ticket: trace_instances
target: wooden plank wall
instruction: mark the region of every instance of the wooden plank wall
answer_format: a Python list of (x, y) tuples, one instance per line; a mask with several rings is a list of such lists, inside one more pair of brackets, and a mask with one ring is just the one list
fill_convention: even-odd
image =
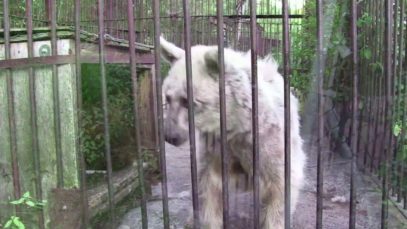
[[(47, 199), (51, 189), (56, 187), (57, 181), (55, 130), (53, 107), (52, 66), (34, 67), (35, 89), (35, 103), (37, 111), (37, 129), (41, 179), (40, 181), (43, 192), (43, 199)], [(13, 102), (14, 108), (17, 138), (17, 153), (20, 177), (21, 192), (30, 191), (34, 197), (36, 180), (33, 159), (32, 136), (29, 85), (29, 72), (27, 68), (10, 69), (10, 76), (13, 80), (14, 98)], [(72, 188), (78, 186), (76, 137), (77, 133), (76, 122), (76, 87), (75, 66), (71, 64), (58, 65), (60, 114), (61, 132), (61, 142), (65, 188)], [(7, 70), (0, 70), (0, 191), (0, 222), (4, 222), (5, 218), (9, 217), (12, 210), (7, 203), (13, 198), (13, 189), (11, 163), (10, 140), (10, 130), (8, 112), (7, 87)], [(28, 57), (26, 43), (12, 43), (11, 48), (11, 59)], [(72, 40), (58, 40), (58, 55), (66, 55), (73, 53), (74, 45)], [(51, 47), (50, 41), (39, 41), (34, 43), (34, 56), (47, 55), (47, 53), (40, 54), (40, 49), (45, 50)], [(0, 60), (4, 58), (4, 45), (0, 45)], [(37, 217), (25, 217), (28, 222), (37, 221)], [(46, 208), (45, 221), (48, 221)], [(31, 229), (33, 224), (29, 223)]]

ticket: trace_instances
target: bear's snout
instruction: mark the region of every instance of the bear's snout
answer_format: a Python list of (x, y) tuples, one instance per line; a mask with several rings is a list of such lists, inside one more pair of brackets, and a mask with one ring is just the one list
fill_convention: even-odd
[(166, 118), (164, 121), (165, 137), (165, 141), (175, 146), (179, 146), (186, 142), (188, 139), (189, 138), (188, 131), (182, 129), (177, 125), (173, 122), (173, 120)]

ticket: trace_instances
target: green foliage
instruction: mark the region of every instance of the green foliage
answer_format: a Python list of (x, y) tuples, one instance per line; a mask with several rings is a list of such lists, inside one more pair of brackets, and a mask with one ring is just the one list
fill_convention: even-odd
[(312, 77), (311, 76), (312, 64), (315, 57), (316, 37), (315, 39), (316, 29), (315, 1), (307, 1), (305, 5), (303, 10), (305, 19), (300, 21), (300, 29), (296, 30), (292, 30), (291, 34), (292, 69), (293, 69), (291, 77), (291, 86), (295, 89), (296, 93), (299, 98), (301, 104), (303, 105), (309, 91)]
[(19, 217), (15, 216), (11, 216), (9, 220), (6, 223), (4, 227), (6, 229), (6, 228), (15, 229), (24, 229), (26, 228), (24, 223), (21, 221)]
[(400, 135), (402, 128), (401, 123), (402, 122), (398, 121), (394, 124), (393, 129), (393, 135), (397, 137)]
[(370, 25), (373, 21), (373, 19), (371, 15), (370, 15), (366, 12), (364, 12), (362, 16), (358, 19), (357, 24), (358, 27), (363, 28), (365, 26), (366, 26)]
[(23, 194), (23, 195), (20, 199), (16, 200), (10, 202), (10, 204), (15, 205), (25, 205), (29, 207), (34, 208), (40, 209), (44, 207), (47, 202), (46, 200), (40, 201), (37, 200), (32, 197), (31, 196), (30, 192), (27, 192)]
[[(10, 201), (10, 204), (13, 205), (18, 206), (25, 207), (30, 211), (35, 211), (40, 210), (45, 206), (47, 202), (46, 200), (42, 200), (42, 201), (37, 200), (31, 196), (30, 192), (25, 192), (22, 197), (16, 200)], [(11, 215), (4, 225), (3, 229), (25, 229), (26, 227), (25, 223), (22, 221), (20, 217), (15, 215)]]
[[(105, 156), (104, 119), (102, 101), (102, 93), (100, 73), (100, 66), (95, 64), (85, 64), (82, 68), (82, 96), (83, 100), (82, 121), (82, 126), (81, 135), (83, 142), (83, 150), (88, 168), (93, 169), (105, 169)], [(106, 73), (108, 104), (109, 129), (111, 144), (113, 149), (124, 144), (128, 144), (131, 139), (131, 131), (133, 127), (133, 115), (132, 110), (133, 106), (132, 91), (132, 86), (130, 73), (130, 69), (128, 65), (106, 65)]]
[(155, 155), (153, 151), (143, 150), (142, 153), (142, 161), (147, 163), (147, 169), (146, 169), (149, 174), (158, 173), (156, 172), (160, 171), (158, 158), (157, 155)]

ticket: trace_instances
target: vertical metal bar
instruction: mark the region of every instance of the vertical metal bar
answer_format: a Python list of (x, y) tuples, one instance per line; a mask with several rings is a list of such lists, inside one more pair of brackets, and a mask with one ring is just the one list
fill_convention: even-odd
[[(378, 141), (378, 130), (380, 121), (381, 101), (380, 103), (381, 90), (382, 86), (381, 83), (382, 79), (381, 74), (377, 74), (377, 69), (374, 73), (376, 79), (375, 82), (375, 89), (374, 87), (376, 98), (376, 105), (374, 125), (373, 143), (372, 154), (372, 160), (371, 165), (370, 172), (373, 172), (374, 168), (374, 161), (376, 157), (377, 149), (376, 145)], [(381, 38), (382, 27), (381, 24), (382, 18), (381, 20), (382, 13), (379, 9), (381, 8), (381, 1), (378, 3), (374, 1), (375, 5), (374, 10), (375, 18), (376, 36), (373, 41), (374, 45), (374, 49), (375, 62), (380, 62), (380, 52)]]
[(44, 0), (44, 2), (46, 9), (46, 18), (48, 23), (51, 24), (52, 22), (52, 1), (54, 0)]
[[(379, 159), (379, 166), (383, 166), (380, 169), (385, 172), (381, 173), (379, 171), (379, 176), (384, 179), (389, 180), (387, 171), (389, 164), (387, 164), (387, 158), (388, 160), (387, 151), (388, 147), (387, 143), (388, 131), (389, 126), (388, 125), (388, 118), (387, 114), (389, 107), (387, 95), (388, 89), (388, 79), (387, 77), (393, 74), (387, 75), (387, 52), (387, 46), (385, 46), (384, 49), (379, 49), (383, 51), (382, 55), (383, 59), (384, 72), (383, 77), (383, 86), (382, 91), (384, 98), (380, 107), (380, 115), (382, 126), (382, 135), (380, 143), (378, 140), (379, 145), (377, 149), (380, 155)], [(392, 28), (393, 24), (392, 22), (393, 16), (392, 12), (388, 17), (392, 20), (388, 21), (387, 18), (386, 11), (384, 9), (384, 14), (382, 22), (383, 28), (384, 29), (383, 34), (383, 42), (387, 45), (389, 45), (389, 50), (391, 50), (391, 46), (393, 41), (391, 37), (392, 37)], [(387, 4), (385, 3), (390, 3), (386, 1), (383, 5), (386, 10)], [(389, 69), (390, 74), (392, 71), (391, 67), (392, 63), (389, 63), (390, 71)], [(393, 10), (393, 4), (390, 4), (391, 10)], [(391, 60), (391, 51), (389, 51), (390, 58)], [(391, 42), (388, 44), (385, 42)], [(387, 176), (385, 179), (383, 176)], [(385, 188), (388, 188), (387, 184)], [(390, 89), (389, 94), (392, 90)], [(390, 32), (386, 30), (391, 30)]]
[(324, 113), (323, 106), (324, 102), (323, 93), (323, 84), (324, 66), (322, 65), (323, 55), (323, 49), (324, 45), (323, 40), (324, 35), (323, 24), (323, 0), (317, 0), (316, 4), (317, 24), (317, 75), (318, 87), (317, 91), (318, 99), (318, 126), (317, 165), (317, 185), (316, 222), (316, 229), (322, 229), (323, 221), (323, 197), (322, 199), (323, 191), (323, 172), (322, 149), (322, 142), (324, 135), (324, 122), (323, 117)]
[(284, 196), (285, 206), (284, 210), (285, 214), (285, 228), (287, 229), (291, 228), (291, 188), (291, 143), (290, 120), (291, 107), (290, 102), (290, 76), (289, 72), (290, 68), (290, 44), (289, 27), (288, 23), (289, 19), (289, 11), (288, 0), (282, 0), (283, 26), (283, 46), (284, 78), (284, 131), (285, 137), (284, 135), (285, 163), (284, 167), (285, 169)]
[[(360, 97), (362, 105), (363, 105), (359, 115), (358, 129), (357, 144), (357, 150), (359, 151), (356, 157), (356, 162), (361, 161), (361, 164), (364, 168), (368, 152), (363, 149), (362, 145), (363, 141), (362, 140), (365, 127), (362, 123), (367, 122), (368, 124), (366, 127), (367, 130), (369, 128), (369, 120), (366, 120), (366, 117), (369, 117), (368, 109), (369, 97), (368, 93), (369, 87), (369, 79), (366, 80), (367, 70), (366, 64), (367, 60), (362, 58), (360, 60), (360, 66), (359, 70), (360, 78), (359, 83), (360, 81), (360, 91), (361, 97)], [(367, 25), (364, 30), (360, 35), (361, 43), (360, 47), (367, 47), (367, 33), (370, 31)], [(362, 14), (367, 12), (367, 7), (368, 9), (369, 2), (363, 2), (361, 9)], [(368, 131), (365, 133), (369, 133)]]
[[(82, 132), (82, 88), (81, 65), (81, 41), (80, 32), (81, 28), (80, 24), (81, 14), (81, 0), (75, 0), (74, 11), (75, 9), (74, 21), (75, 19), (75, 58), (76, 74), (77, 106), (77, 129), (78, 133)], [(82, 228), (88, 228), (89, 221), (88, 202), (87, 190), (86, 177), (86, 166), (84, 154), (82, 150), (82, 140), (79, 134), (76, 143), (77, 150), (79, 170), (80, 170), (78, 174), (80, 182), (80, 186), (82, 206), (81, 205), (82, 215)]]
[[(406, 58), (407, 50), (407, 45), (403, 44), (405, 43), (404, 37), (406, 34), (407, 29), (403, 30), (405, 26), (400, 26), (400, 45), (401, 43), (399, 54), (399, 65), (400, 65), (398, 74), (400, 79), (400, 89), (402, 85), (407, 85), (407, 76), (403, 74), (403, 65), (406, 59), (402, 59), (403, 55), (403, 51), (405, 51), (404, 57)], [(405, 141), (406, 135), (405, 137), (407, 125), (406, 121), (407, 119), (406, 113), (407, 109), (405, 105), (403, 106), (400, 104), (405, 104), (407, 100), (407, 96), (406, 89), (404, 89), (405, 98), (402, 97), (401, 89), (398, 97), (400, 97), (399, 106), (400, 107), (399, 112), (402, 112), (402, 131), (399, 138), (399, 150), (401, 155), (404, 150)], [(400, 159), (400, 167), (399, 176), (398, 180), (399, 186), (397, 193), (397, 200), (402, 202), (405, 185), (404, 177), (405, 169), (405, 158)], [(406, 11), (406, 7), (405, 0), (401, 0), (401, 10), (400, 25), (404, 25), (403, 24), (406, 18), (405, 15)]]
[(250, 35), (251, 57), (251, 70), (252, 80), (251, 84), (252, 88), (252, 122), (253, 158), (253, 187), (254, 209), (254, 218), (253, 216), (254, 224), (254, 228), (256, 229), (260, 228), (260, 195), (259, 166), (260, 162), (259, 157), (259, 134), (258, 111), (258, 87), (257, 64), (257, 33), (256, 0), (250, 0), (249, 4), (250, 12)]
[(154, 34), (154, 44), (155, 50), (154, 54), (155, 66), (156, 92), (157, 90), (157, 111), (158, 133), (158, 147), (160, 155), (160, 162), (162, 185), (163, 207), (163, 214), (164, 228), (169, 229), (169, 220), (168, 197), (167, 179), (166, 166), (166, 160), (164, 140), (164, 135), (163, 114), (162, 91), (160, 68), (161, 67), (160, 52), (159, 54), (160, 46), (160, 34), (161, 36), (160, 27), (160, 0), (153, 0)]
[[(53, 88), (53, 97), (54, 107), (53, 105), (55, 136), (56, 151), (57, 181), (57, 187), (61, 188), (64, 186), (63, 171), (62, 149), (61, 142), (61, 124), (60, 115), (59, 92), (59, 84), (57, 64), (53, 64), (52, 68), (52, 72), (53, 82), (52, 80)], [(57, 17), (56, 0), (50, 0), (48, 3), (50, 4), (51, 16), (51, 44), (52, 56), (57, 56), (57, 30), (56, 32), (57, 26)]]
[[(372, 107), (373, 101), (372, 103), (373, 97), (374, 79), (369, 79), (366, 83), (368, 84), (367, 89), (367, 100), (368, 106), (366, 110), (368, 124), (367, 129), (367, 140), (365, 141), (364, 150), (363, 166), (367, 169), (367, 162), (368, 154), (371, 160), (372, 160), (372, 155), (371, 155), (369, 150), (371, 135), (371, 126), (373, 115)], [(369, 27), (369, 32), (366, 36), (364, 45), (368, 48), (371, 47), (372, 34), (372, 30), (373, 22)], [(368, 75), (372, 75), (370, 67), (369, 69), (367, 63), (366, 63), (362, 66), (364, 66), (364, 72)], [(368, 15), (372, 15), (372, 5), (373, 5), (371, 1), (370, 1), (366, 4), (368, 4)], [(364, 62), (369, 62), (367, 60)]]
[(143, 0), (140, 0), (139, 6), (141, 10), (140, 9), (140, 13), (139, 17), (141, 18), (139, 25), (140, 23), (140, 27), (139, 29), (141, 34), (140, 37), (140, 42), (145, 43), (145, 38), (147, 35), (147, 29), (145, 28), (145, 24), (144, 13), (145, 13), (143, 8), (146, 7)]
[(111, 154), (110, 139), (109, 126), (108, 109), (107, 86), (106, 80), (105, 59), (104, 34), (105, 36), (104, 13), (105, 9), (104, 4), (104, 0), (98, 0), (98, 16), (99, 44), (99, 58), (101, 79), (102, 99), (103, 112), (104, 132), (105, 148), (105, 152), (107, 167), (107, 179), (108, 185), (109, 219), (110, 227), (113, 228), (115, 219), (114, 208), (114, 188), (112, 182), (112, 167)]
[(147, 208), (145, 188), (144, 180), (143, 163), (140, 140), (139, 118), (138, 103), (138, 91), (136, 61), (135, 33), (134, 14), (134, 5), (133, 0), (127, 0), (127, 8), (128, 28), (130, 60), (131, 74), (132, 84), (133, 98), (134, 126), (136, 145), (136, 150), (138, 161), (138, 166), (139, 180), (141, 192), (141, 202), (142, 224), (142, 228), (147, 229), (148, 227)]
[[(17, 155), (17, 148), (16, 125), (14, 103), (14, 95), (13, 80), (11, 70), (7, 68), (6, 72), (7, 82), (8, 112), (9, 117), (10, 139), (10, 147), (11, 155), (12, 171), (14, 194), (14, 198), (16, 199), (20, 198), (21, 194), (20, 180), (18, 160)], [(4, 0), (3, 3), (4, 40), (5, 50), (5, 58), (6, 60), (11, 58), (10, 29), (9, 1), (10, 0)]]
[[(403, 150), (405, 149), (404, 146), (406, 145), (407, 141), (407, 133), (406, 129), (407, 127), (407, 123), (404, 121), (407, 120), (407, 106), (404, 106), (403, 112), (403, 116), (402, 120), (404, 120), (403, 131), (404, 129), (403, 136), (403, 141), (402, 146), (403, 144)], [(402, 194), (404, 200), (403, 201), (403, 208), (406, 209), (407, 209), (407, 185), (403, 185), (403, 189)], [(402, 169), (403, 177), (407, 176), (406, 175), (406, 161), (405, 159), (403, 160)], [(404, 64), (407, 60), (407, 44), (405, 47), (404, 53), (405, 51), (404, 57), (405, 55)], [(406, 103), (407, 101), (407, 91), (404, 91), (404, 103)], [(405, 73), (404, 78), (404, 85), (407, 85), (407, 76)], [(404, 35), (407, 37), (407, 28)]]
[(223, 214), (223, 228), (225, 229), (230, 228), (229, 217), (229, 193), (228, 189), (229, 179), (228, 175), (229, 161), (229, 153), (226, 148), (227, 143), (226, 128), (226, 99), (225, 90), (224, 55), (224, 43), (223, 28), (224, 24), (223, 15), (223, 0), (217, 0), (217, 36), (218, 52), (219, 74), (219, 85), (220, 107), (220, 126), (221, 140), (222, 174), (222, 180)]
[[(402, 106), (403, 100), (402, 95), (402, 90), (401, 86), (406, 85), (406, 81), (404, 80), (403, 71), (403, 49), (405, 45), (404, 42), (404, 26), (403, 24), (405, 20), (405, 0), (401, 0), (400, 8), (401, 12), (400, 11), (399, 26), (399, 44), (400, 44), (398, 56), (398, 62), (399, 66), (397, 74), (398, 76), (398, 92), (397, 96), (398, 100), (396, 105), (398, 106), (397, 113), (397, 118), (401, 117), (399, 115), (403, 110), (405, 106)], [(397, 193), (397, 201), (400, 202), (402, 197), (402, 192), (404, 172), (403, 173), (404, 168), (404, 164), (403, 157), (400, 158), (400, 154), (402, 155), (404, 145), (405, 121), (407, 119), (401, 119), (402, 130), (398, 139), (396, 149), (397, 154), (396, 156), (396, 160), (399, 160), (397, 166), (397, 182), (398, 186), (396, 191)]]
[[(393, 10), (394, 8), (393, 17), (393, 43), (392, 48), (393, 52), (392, 53), (393, 57), (392, 68), (393, 79), (392, 88), (392, 97), (396, 96), (396, 85), (398, 81), (398, 78), (396, 73), (397, 71), (397, 48), (399, 44), (398, 43), (397, 35), (398, 31), (397, 27), (398, 23), (399, 9), (398, 11), (399, 6), (399, 2), (400, 1), (396, 0), (394, 1)], [(388, 152), (394, 157), (390, 160), (392, 160), (390, 164), (390, 173), (389, 178), (390, 182), (390, 186), (389, 188), (392, 192), (393, 193), (389, 195), (395, 195), (395, 192), (397, 188), (395, 187), (396, 183), (392, 182), (397, 180), (396, 176), (397, 164), (396, 162), (397, 158), (397, 146), (395, 149), (391, 148), (392, 149)], [(392, 117), (394, 115), (393, 114), (397, 114), (398, 109), (397, 105), (398, 99), (396, 98), (396, 101), (391, 108), (392, 112)], [(393, 125), (391, 125), (390, 128), (393, 129)], [(393, 132), (391, 132), (391, 135), (393, 135)], [(395, 118), (394, 116), (393, 119)]]
[[(37, 115), (36, 103), (35, 92), (36, 86), (35, 79), (35, 75), (33, 67), (29, 67), (29, 83), (30, 103), (31, 123), (33, 155), (35, 179), (35, 183), (36, 195), (37, 199), (42, 199), (42, 191), (40, 165), (40, 158), (38, 146), (38, 138)], [(26, 12), (27, 34), (27, 40), (28, 58), (33, 58), (33, 25), (32, 4), (32, 0), (26, 0)], [(42, 209), (39, 215), (39, 220), (40, 228), (44, 228), (44, 213)]]
[(353, 98), (352, 115), (352, 139), (351, 143), (352, 151), (351, 172), (350, 191), (349, 228), (350, 229), (354, 229), (356, 225), (356, 184), (355, 180), (356, 170), (356, 158), (358, 137), (357, 133), (358, 129), (358, 102), (359, 104), (358, 97), (359, 96), (358, 89), (359, 84), (358, 51), (358, 45), (357, 38), (358, 40), (357, 25), (357, 0), (351, 0), (351, 39), (352, 61), (352, 75), (353, 87), (352, 94)]
[[(407, 120), (407, 106), (404, 106), (403, 112), (403, 116), (402, 120), (404, 120), (403, 131), (404, 129), (403, 136), (403, 141), (402, 146), (403, 144), (403, 151), (407, 141), (407, 133), (406, 129), (407, 127), (407, 123), (404, 121)], [(403, 185), (403, 189), (402, 194), (404, 200), (403, 201), (403, 208), (406, 209), (407, 209), (407, 185)], [(407, 176), (406, 175), (406, 161), (404, 158), (402, 165), (403, 165), (402, 168), (403, 177)], [(404, 103), (406, 103), (407, 101), (407, 93), (405, 90), (404, 92)], [(405, 47), (405, 52), (404, 57), (405, 55), (405, 60), (403, 61), (407, 61), (406, 56), (407, 58), (407, 44)], [(407, 85), (407, 76), (405, 73), (404, 78), (404, 85)], [(407, 31), (406, 29), (405, 36), (407, 36)], [(405, 179), (404, 177), (403, 181)]]
[[(386, 144), (384, 152), (385, 161), (384, 162), (384, 171), (382, 183), (382, 201), (381, 224), (382, 229), (388, 228), (388, 180), (389, 176), (388, 173), (390, 154), (392, 147), (392, 133), (391, 129), (392, 117), (392, 110), (391, 112), (392, 104), (392, 49), (391, 45), (393, 41), (392, 35), (393, 5), (393, 0), (386, 0), (385, 3), (385, 29), (384, 38), (385, 50), (384, 55), (385, 63), (384, 65), (386, 81), (386, 105), (385, 109), (387, 112), (387, 119), (390, 119), (385, 121), (385, 144)], [(389, 142), (387, 142), (387, 136), (389, 136)]]
[(194, 114), (193, 97), (193, 89), (192, 74), (191, 51), (191, 23), (190, 8), (190, 4), (189, 0), (183, 0), (184, 29), (185, 47), (186, 74), (187, 87), (188, 109), (189, 131), (190, 150), (191, 166), (192, 192), (192, 197), (194, 213), (194, 227), (197, 227), (199, 224), (199, 208), (198, 197), (197, 168), (196, 153), (195, 130)]
[[(108, 21), (107, 26), (107, 31), (110, 35), (114, 36), (114, 24), (117, 26), (119, 25), (119, 21), (115, 21), (117, 22), (115, 23), (113, 23), (114, 18), (113, 17), (113, 12), (115, 9), (116, 11), (118, 7), (115, 8), (113, 4), (113, 0), (105, 0), (107, 1), (106, 16)], [(118, 29), (116, 27), (116, 34), (118, 31)], [(119, 3), (116, 3), (116, 7), (117, 5)], [(123, 2), (121, 1), (116, 1), (119, 2)], [(115, 35), (117, 36), (117, 34)]]

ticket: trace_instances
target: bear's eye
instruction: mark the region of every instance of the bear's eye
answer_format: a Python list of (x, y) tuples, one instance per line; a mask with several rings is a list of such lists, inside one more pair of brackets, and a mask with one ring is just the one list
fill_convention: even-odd
[(171, 97), (167, 95), (166, 97), (166, 101), (169, 105), (171, 102)]
[(180, 105), (185, 108), (188, 108), (188, 99), (184, 97), (183, 96), (180, 100)]

